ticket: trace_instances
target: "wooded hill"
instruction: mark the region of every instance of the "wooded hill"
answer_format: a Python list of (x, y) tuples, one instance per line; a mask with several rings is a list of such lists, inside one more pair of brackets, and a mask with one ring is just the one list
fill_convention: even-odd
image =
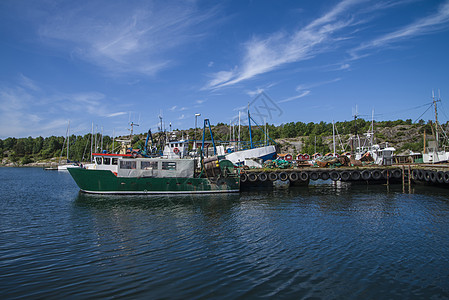
[[(271, 139), (275, 140), (279, 146), (279, 151), (293, 154), (302, 153), (312, 154), (316, 152), (324, 153), (331, 152), (333, 127), (332, 123), (315, 123), (291, 122), (277, 126), (267, 124), (266, 128)], [(61, 157), (66, 159), (65, 137), (50, 136), (50, 137), (38, 137), (18, 138), (10, 137), (4, 140), (0, 139), (0, 152), (2, 165), (12, 164), (17, 165), (22, 165)], [(404, 152), (409, 150), (421, 152), (423, 148), (423, 136), (425, 131), (428, 140), (432, 137), (433, 133), (431, 120), (426, 123), (422, 120), (416, 123), (409, 119), (405, 121), (401, 120), (374, 122), (374, 141), (381, 144), (386, 142), (396, 148), (397, 152)], [(361, 136), (370, 131), (371, 121), (358, 119), (356, 120), (335, 123), (336, 132), (339, 136), (337, 143), (341, 140), (346, 146), (346, 151), (350, 150), (348, 142), (351, 136), (357, 133)], [(69, 159), (73, 161), (90, 161), (91, 133), (83, 136), (70, 135)], [(220, 123), (211, 127), (215, 141), (228, 141), (232, 139), (229, 125)], [(93, 139), (96, 146), (94, 153), (102, 150), (113, 151), (112, 137), (94, 134)], [(142, 133), (134, 136), (132, 140), (133, 149), (143, 148), (147, 134)], [(192, 128), (187, 130), (175, 130), (177, 137), (194, 139), (196, 130)], [(253, 141), (264, 141), (265, 137), (264, 132), (255, 125), (252, 129)], [(248, 126), (241, 126), (240, 135), (242, 141), (249, 141), (249, 133)], [(203, 129), (197, 128), (196, 133), (196, 140), (202, 140)], [(157, 141), (160, 137), (160, 133), (155, 133), (152, 138)], [(210, 139), (210, 132), (206, 129), (206, 139)], [(238, 134), (238, 128), (233, 128), (236, 139)], [(337, 152), (342, 153), (343, 149), (337, 145)], [(447, 123), (441, 127), (448, 128)], [(113, 147), (118, 146), (117, 141)]]

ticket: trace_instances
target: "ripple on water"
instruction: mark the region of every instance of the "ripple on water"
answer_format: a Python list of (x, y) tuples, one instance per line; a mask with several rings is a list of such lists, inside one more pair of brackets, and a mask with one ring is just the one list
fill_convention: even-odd
[(250, 191), (235, 195), (169, 196), (146, 196), (124, 197), (81, 194), (69, 175), (35, 169), (0, 169), (0, 286), (4, 297), (11, 298), (242, 298), (268, 297), (273, 298), (448, 298), (449, 256), (449, 203), (445, 190), (415, 187), (412, 195), (402, 194), (402, 187), (333, 185), (326, 183), (315, 183), (308, 188), (301, 187), (278, 191)]

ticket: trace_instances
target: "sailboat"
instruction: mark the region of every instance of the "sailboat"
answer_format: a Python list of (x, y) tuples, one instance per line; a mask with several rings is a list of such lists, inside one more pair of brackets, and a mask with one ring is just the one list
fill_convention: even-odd
[[(66, 137), (64, 141), (63, 147), (61, 151), (61, 155), (58, 167), (58, 171), (68, 171), (68, 168), (80, 168), (80, 166), (78, 164), (74, 163), (70, 163), (69, 156), (70, 128), (70, 122), (69, 120), (66, 133)], [(62, 152), (64, 148), (64, 144), (67, 142), (67, 152), (66, 164), (61, 164), (61, 162)]]

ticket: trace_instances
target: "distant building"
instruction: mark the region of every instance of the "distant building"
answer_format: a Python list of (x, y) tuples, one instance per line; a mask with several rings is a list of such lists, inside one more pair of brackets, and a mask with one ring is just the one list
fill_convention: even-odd
[(293, 157), (291, 154), (287, 153), (283, 154), (278, 154), (277, 158), (280, 159), (287, 160), (285, 161), (290, 161), (294, 158)]

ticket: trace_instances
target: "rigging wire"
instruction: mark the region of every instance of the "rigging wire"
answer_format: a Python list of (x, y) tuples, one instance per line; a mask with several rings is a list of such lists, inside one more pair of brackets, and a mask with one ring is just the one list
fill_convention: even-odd
[(418, 109), (424, 107), (428, 106), (429, 105), (433, 105), (433, 102), (429, 102), (431, 103), (428, 103), (414, 107), (406, 109), (395, 111), (386, 113), (376, 114), (373, 115), (377, 116), (381, 116), (390, 115), (398, 113), (401, 113)]
[(423, 112), (425, 113), (423, 113), (413, 122), (415, 123), (433, 106), (433, 104), (432, 102), (430, 106), (429, 104), (429, 107)]

